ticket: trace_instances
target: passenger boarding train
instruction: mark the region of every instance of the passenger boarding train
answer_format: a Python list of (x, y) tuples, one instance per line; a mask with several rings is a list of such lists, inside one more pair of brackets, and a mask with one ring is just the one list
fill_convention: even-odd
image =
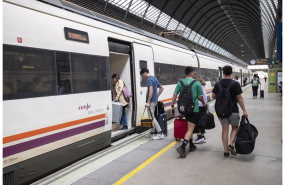
[[(165, 88), (159, 99), (164, 103), (166, 110), (170, 109), (171, 99), (177, 82), (184, 77), (185, 66), (193, 66), (198, 69), (197, 57), (186, 46), (146, 32), (95, 13), (88, 14), (88, 10), (82, 11), (71, 4), (62, 0), (46, 0), (42, 1), (30, 0), (4, 0), (3, 7), (3, 100), (3, 178), (5, 185), (20, 184), (28, 184), (50, 173), (100, 150), (109, 146), (114, 135), (114, 124), (112, 124), (112, 100), (114, 96), (112, 92), (111, 75), (116, 72), (134, 94), (127, 110), (129, 128), (135, 129), (139, 127), (146, 100), (146, 81), (140, 77), (140, 68), (147, 67), (152, 75), (156, 76)], [(221, 68), (228, 63), (199, 54), (201, 75), (207, 82), (206, 88), (209, 98), (214, 85), (221, 77)], [(236, 75), (250, 77), (250, 71), (240, 66), (233, 65)]]

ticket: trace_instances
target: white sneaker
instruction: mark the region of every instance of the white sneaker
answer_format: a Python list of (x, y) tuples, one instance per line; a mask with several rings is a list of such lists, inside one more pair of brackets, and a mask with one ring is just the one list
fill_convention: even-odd
[(164, 138), (164, 134), (162, 133), (160, 134), (155, 135), (157, 136), (151, 137), (155, 140), (163, 139)]
[(147, 138), (151, 138), (157, 135), (153, 134), (149, 133), (150, 134), (146, 134), (145, 137)]
[(195, 144), (204, 143), (206, 142), (204, 138), (203, 137), (199, 139), (198, 138), (192, 142)]

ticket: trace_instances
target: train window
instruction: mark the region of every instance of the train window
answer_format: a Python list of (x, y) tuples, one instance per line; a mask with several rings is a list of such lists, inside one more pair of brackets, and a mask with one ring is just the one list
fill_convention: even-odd
[[(106, 60), (102, 60), (102, 57), (82, 54), (73, 54), (72, 52), (71, 57), (72, 81), (73, 89), (74, 94), (75, 93), (90, 92), (94, 91), (107, 90), (108, 88), (107, 78), (106, 73), (107, 69), (106, 64)], [(104, 83), (101, 81), (105, 81)]]
[(217, 82), (219, 81), (219, 72), (218, 70), (210, 69), (201, 68), (200, 70), (201, 74), (202, 77), (204, 81), (209, 81), (211, 82), (211, 86), (214, 86), (216, 83)]
[(69, 94), (72, 93), (71, 81), (70, 66), (70, 54), (66, 52), (56, 52), (56, 58), (57, 76), (57, 91), (59, 95)]
[(54, 52), (45, 50), (23, 47), (17, 46), (3, 45), (3, 99), (6, 100), (26, 98), (54, 95), (56, 94), (56, 76), (55, 67)]
[(154, 75), (158, 80), (159, 81), (160, 81), (159, 77), (160, 69), (160, 64), (158, 63), (154, 63)]
[(110, 90), (110, 75), (109, 71), (110, 71), (109, 61), (107, 57), (100, 57), (101, 65), (101, 81), (102, 85), (101, 83), (102, 90)]
[(177, 83), (184, 78), (185, 78), (185, 66), (174, 66), (174, 84)]
[[(147, 68), (147, 61), (140, 60), (139, 63), (140, 67), (139, 65), (140, 69), (145, 68)], [(141, 82), (141, 87), (146, 87), (146, 79), (144, 79), (140, 74)]]
[(174, 73), (173, 69), (173, 65), (165, 64), (160, 64), (159, 80), (162, 85), (165, 85), (174, 84), (173, 81), (173, 73)]

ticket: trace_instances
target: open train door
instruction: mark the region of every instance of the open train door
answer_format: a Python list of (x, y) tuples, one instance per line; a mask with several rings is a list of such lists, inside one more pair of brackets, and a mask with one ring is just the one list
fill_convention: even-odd
[(153, 51), (152, 47), (147, 45), (136, 43), (132, 43), (132, 47), (134, 66), (133, 64), (134, 78), (136, 83), (135, 87), (135, 91), (134, 93), (136, 101), (135, 106), (135, 113), (134, 117), (136, 118), (136, 126), (140, 126), (140, 120), (142, 116), (145, 107), (146, 101), (146, 92), (147, 94), (146, 80), (141, 77), (140, 73), (140, 69), (144, 67), (148, 68), (151, 75), (154, 75), (154, 58)]
[(222, 71), (222, 67), (218, 67), (219, 73), (219, 79), (220, 81), (223, 77)]

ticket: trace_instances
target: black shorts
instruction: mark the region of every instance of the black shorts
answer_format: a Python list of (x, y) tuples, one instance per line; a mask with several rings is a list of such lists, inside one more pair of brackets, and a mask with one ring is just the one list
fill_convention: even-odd
[(199, 112), (193, 112), (191, 113), (186, 115), (185, 118), (187, 122), (190, 122), (194, 124), (197, 124), (199, 119)]

